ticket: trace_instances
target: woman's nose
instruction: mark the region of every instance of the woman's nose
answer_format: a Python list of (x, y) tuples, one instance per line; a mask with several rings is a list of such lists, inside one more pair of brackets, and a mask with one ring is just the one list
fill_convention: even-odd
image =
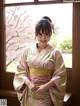
[(46, 39), (46, 35), (42, 35), (42, 40), (45, 40)]

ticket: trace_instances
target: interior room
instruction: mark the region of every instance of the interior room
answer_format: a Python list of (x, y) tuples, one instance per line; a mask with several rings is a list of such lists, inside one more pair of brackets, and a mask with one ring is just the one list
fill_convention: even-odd
[[(53, 5), (67, 4), (71, 3), (72, 7), (72, 30), (71, 28), (72, 36), (72, 66), (70, 67), (66, 67), (67, 73), (67, 82), (66, 93), (64, 99), (64, 106), (79, 106), (80, 104), (80, 72), (80, 0), (31, 0), (25, 1), (25, 0), (20, 2), (16, 2), (16, 0), (14, 2), (12, 1), (6, 0), (6, 3), (5, 0), (0, 0), (0, 100), (3, 99), (7, 101), (7, 105), (0, 105), (3, 106), (20, 106), (20, 104), (17, 98), (17, 95), (14, 89), (13, 84), (14, 74), (16, 73), (7, 71), (6, 64), (6, 47), (7, 31), (6, 31), (7, 29), (5, 20), (7, 20), (9, 17), (6, 17), (6, 11), (5, 10), (6, 8), (10, 8), (16, 6), (16, 7), (21, 6), (26, 6), (26, 9), (29, 6), (42, 6), (46, 7), (44, 5)], [(61, 17), (58, 17), (58, 20), (61, 20)], [(61, 7), (62, 10), (65, 10), (63, 9), (65, 8)], [(36, 15), (36, 19), (37, 19), (37, 15)], [(69, 24), (69, 20), (67, 23)], [(61, 11), (59, 12), (58, 10), (59, 14)], [(34, 14), (37, 14), (35, 13), (34, 11)], [(64, 17), (63, 17), (64, 19), (66, 18)], [(35, 19), (34, 17), (33, 21)], [(64, 13), (66, 14), (65, 11)], [(66, 29), (67, 30), (68, 26)], [(53, 11), (52, 9), (51, 11)], [(32, 18), (31, 16), (30, 18)], [(55, 17), (54, 19), (56, 19)], [(11, 69), (9, 70), (11, 71)]]

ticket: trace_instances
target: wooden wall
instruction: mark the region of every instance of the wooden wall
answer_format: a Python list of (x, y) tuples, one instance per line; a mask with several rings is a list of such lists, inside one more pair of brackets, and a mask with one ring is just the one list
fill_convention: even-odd
[(72, 90), (73, 94), (77, 94), (80, 95), (80, 3), (74, 3), (73, 6), (73, 62), (72, 60), (73, 64), (72, 69), (73, 69), (72, 74), (73, 81), (72, 79), (73, 82), (72, 85), (73, 83), (73, 89)]
[[(66, 105), (69, 106), (79, 106), (80, 104), (80, 3), (73, 3), (73, 51), (72, 54), (73, 52), (72, 68), (70, 72), (68, 68), (67, 71), (68, 69), (68, 76), (67, 91), (71, 92), (72, 96), (69, 102), (71, 104)], [(16, 95), (14, 91), (13, 84), (13, 80), (14, 74), (8, 73), (5, 72), (6, 69), (5, 68), (6, 57), (5, 52), (6, 48), (5, 45), (6, 47), (5, 42), (5, 32), (4, 15), (3, 0), (0, 0), (0, 99), (3, 98), (7, 98), (8, 100), (8, 106), (19, 106), (19, 103), (16, 97)], [(8, 91), (10, 92), (5, 92)]]

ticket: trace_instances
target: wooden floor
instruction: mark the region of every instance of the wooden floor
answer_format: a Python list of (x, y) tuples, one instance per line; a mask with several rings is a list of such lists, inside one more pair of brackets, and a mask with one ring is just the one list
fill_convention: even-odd
[[(13, 91), (8, 91), (0, 90), (0, 99), (7, 99), (7, 106), (20, 106), (20, 104), (17, 98), (17, 96), (15, 92)], [(75, 95), (67, 94), (66, 93), (64, 100), (64, 106), (80, 106), (80, 97)]]
[[(17, 95), (15, 91), (10, 91), (0, 90), (0, 99), (6, 99), (7, 101), (7, 106), (20, 106), (20, 104), (17, 98)], [(71, 94), (70, 93), (66, 93), (64, 99), (64, 106), (71, 106), (71, 102), (70, 97), (71, 99)]]

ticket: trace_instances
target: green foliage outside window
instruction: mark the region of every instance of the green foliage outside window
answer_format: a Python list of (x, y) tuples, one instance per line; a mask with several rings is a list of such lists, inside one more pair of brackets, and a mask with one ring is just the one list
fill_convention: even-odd
[(72, 39), (68, 38), (66, 39), (65, 39), (61, 42), (60, 47), (63, 53), (72, 53)]

